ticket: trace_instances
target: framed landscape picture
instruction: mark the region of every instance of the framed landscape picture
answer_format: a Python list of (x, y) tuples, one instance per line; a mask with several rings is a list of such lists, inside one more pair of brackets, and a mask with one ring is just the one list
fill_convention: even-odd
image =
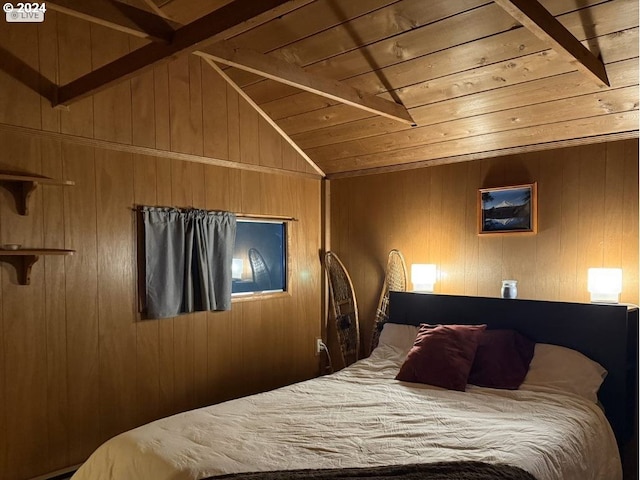
[(478, 234), (510, 234), (527, 233), (531, 234), (537, 232), (537, 183), (494, 188), (486, 188), (478, 190)]

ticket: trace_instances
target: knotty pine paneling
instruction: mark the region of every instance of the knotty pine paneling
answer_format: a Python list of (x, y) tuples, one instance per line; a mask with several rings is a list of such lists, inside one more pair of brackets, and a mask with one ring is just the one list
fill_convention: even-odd
[[(417, 162), (459, 161), (471, 152), (477, 158), (490, 158), (504, 148), (532, 150), (560, 141), (583, 139), (627, 132), (626, 136), (609, 138), (632, 138), (637, 128), (637, 67), (638, 47), (637, 2), (630, 0), (611, 2), (589, 0), (578, 6), (571, 0), (543, 1), (544, 6), (595, 55), (602, 58), (614, 88), (602, 90), (560, 58), (542, 42), (492, 2), (434, 2), (430, 10), (412, 0), (403, 0), (318, 34), (312, 29), (294, 41), (268, 53), (300, 64), (309, 72), (328, 76), (366, 92), (377, 94), (405, 105), (418, 125), (414, 128), (378, 118), (362, 111), (271, 81), (258, 81), (246, 78), (248, 94), (333, 178), (343, 177), (352, 172), (381, 167), (378, 172), (385, 171), (387, 166)], [(352, 47), (353, 38), (343, 39), (345, 32), (355, 32), (360, 49)], [(248, 46), (260, 50), (260, 42)], [(242, 42), (243, 34), (233, 39)]]
[[(607, 266), (624, 268), (622, 302), (638, 304), (638, 140), (627, 140), (618, 142), (540, 152), (384, 174), (331, 180), (331, 246), (347, 266), (353, 281), (359, 306), (363, 342), (368, 341), (381, 286), (388, 250), (398, 247), (403, 253), (409, 266), (413, 263), (436, 263), (441, 275), (434, 288), (437, 293), (499, 296), (501, 280), (507, 278), (518, 279), (519, 298), (588, 302), (587, 267)], [(536, 236), (477, 236), (477, 188), (534, 182), (538, 182), (539, 232)]]
[[(19, 216), (13, 196), (0, 187), (0, 243), (75, 249), (77, 254), (67, 257), (42, 257), (33, 267), (30, 286), (18, 286), (14, 266), (0, 261), (0, 480), (25, 480), (80, 463), (104, 440), (122, 431), (166, 415), (303, 380), (319, 373), (313, 345), (321, 327), (320, 210), (320, 180), (310, 177), (306, 162), (273, 132), (244, 101), (200, 59), (192, 56), (177, 59), (74, 105), (68, 110), (57, 110), (14, 78), (22, 71), (0, 72), (0, 124), (60, 133), (52, 139), (29, 133), (0, 131), (0, 169), (74, 180), (75, 187), (40, 187), (34, 194), (31, 215)], [(138, 279), (138, 222), (132, 207), (139, 204), (184, 206), (296, 217), (291, 224), (290, 294), (277, 298), (234, 303), (232, 312), (209, 312), (158, 320), (141, 320), (137, 307), (142, 289)], [(0, 29), (0, 47), (43, 76), (37, 82), (68, 82), (139, 46), (139, 41), (55, 12), (47, 12), (47, 22)], [(89, 142), (81, 145), (65, 135), (174, 152), (205, 156), (200, 163), (113, 149)], [(208, 158), (237, 162), (238, 169), (205, 164)], [(241, 162), (272, 169), (270, 173), (243, 170)]]
[[(321, 34), (305, 37), (281, 49), (270, 53), (287, 59), (287, 53), (308, 71), (345, 81), (354, 87), (364, 91), (379, 94), (394, 88), (404, 95), (406, 89), (415, 90), (417, 84), (486, 64), (491, 64), (546, 49), (543, 43), (530, 34), (523, 37), (521, 32), (513, 32), (519, 25), (502, 9), (491, 2), (466, 2), (458, 7), (456, 15), (450, 15), (454, 2), (436, 2), (427, 10), (422, 2), (407, 0), (351, 22), (347, 28), (327, 30)], [(620, 30), (619, 25), (628, 19), (632, 27), (637, 25), (632, 20), (636, 11), (632, 2), (596, 7), (595, 12), (599, 20), (593, 24), (596, 31), (584, 32), (584, 11), (575, 12), (575, 3), (568, 0), (545, 1), (545, 7), (580, 39)], [(246, 91), (276, 119), (322, 108), (322, 100), (330, 105), (335, 103), (278, 83), (263, 81), (249, 86)], [(340, 38), (347, 31), (355, 31), (367, 27), (366, 36), (357, 35), (362, 44), (367, 36), (376, 41), (367, 45), (367, 55), (357, 49), (345, 48)], [(316, 55), (302, 59), (297, 51), (320, 42), (313, 51)], [(412, 26), (400, 20), (388, 21), (396, 15), (401, 19), (411, 18), (415, 22)], [(591, 0), (582, 4), (583, 8), (602, 2)], [(418, 104), (403, 97), (403, 103), (412, 107)], [(620, 8), (626, 8), (631, 18), (620, 15)], [(614, 30), (607, 30), (614, 22), (618, 27)], [(314, 108), (303, 108), (308, 101)], [(413, 28), (419, 23), (426, 23), (419, 28)], [(259, 48), (260, 43), (255, 43), (252, 48)]]

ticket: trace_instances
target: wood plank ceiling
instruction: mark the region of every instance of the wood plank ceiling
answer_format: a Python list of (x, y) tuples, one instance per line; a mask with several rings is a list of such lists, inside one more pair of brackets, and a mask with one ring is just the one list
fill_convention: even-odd
[[(513, 1), (461, 0), (299, 0), (285, 5), (284, 13), (265, 22), (239, 29), (218, 30), (212, 41), (227, 41), (209, 46), (196, 42), (185, 54), (195, 52), (211, 61), (249, 49), (250, 57), (257, 52), (273, 60), (270, 76), (281, 73), (291, 79), (304, 74), (305, 90), (232, 67), (220, 65), (226, 74), (329, 178), (430, 165), (638, 136), (638, 0), (540, 0), (540, 4), (599, 60), (608, 78), (610, 87), (584, 73), (584, 65), (571, 59), (553, 42), (545, 42), (534, 27), (524, 28), (504, 7)], [(125, 3), (159, 14), (177, 24), (186, 26), (220, 8), (235, 3), (224, 0), (129, 0)], [(339, 82), (335, 88), (350, 88), (365, 105), (344, 104), (330, 95), (318, 95), (314, 88), (322, 78)], [(404, 121), (371, 112), (379, 98), (406, 107)]]

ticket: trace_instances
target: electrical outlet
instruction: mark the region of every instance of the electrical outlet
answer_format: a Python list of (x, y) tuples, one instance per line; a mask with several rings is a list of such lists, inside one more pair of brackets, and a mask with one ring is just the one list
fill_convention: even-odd
[(319, 356), (322, 351), (323, 347), (323, 343), (321, 338), (320, 337), (316, 337), (316, 344), (315, 355), (318, 356)]

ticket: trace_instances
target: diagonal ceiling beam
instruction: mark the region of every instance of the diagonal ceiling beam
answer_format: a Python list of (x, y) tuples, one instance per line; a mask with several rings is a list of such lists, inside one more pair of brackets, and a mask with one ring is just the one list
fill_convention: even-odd
[(235, 83), (214, 61), (207, 57), (203, 57), (206, 62), (246, 101), (256, 110), (259, 115), (267, 121), (282, 137), (286, 141), (295, 149), (297, 153), (301, 155), (307, 163), (323, 177), (325, 177), (325, 173), (320, 168), (275, 122), (275, 121), (270, 118), (265, 111), (260, 108), (242, 89), (242, 88)]
[(161, 41), (167, 43), (171, 41), (175, 30), (180, 25), (168, 21), (158, 16), (126, 4), (109, 0), (50, 0), (46, 2), (47, 8), (75, 17), (132, 35), (154, 41)]
[(536, 0), (494, 0), (497, 4), (540, 39), (548, 44), (554, 50), (601, 86), (610, 86), (606, 71), (603, 63), (579, 41), (550, 13)]
[(161, 64), (180, 54), (190, 53), (207, 44), (231, 37), (309, 3), (314, 0), (262, 0), (258, 1), (236, 0), (175, 31), (172, 42), (168, 44), (154, 43), (142, 47), (59, 88), (54, 106), (67, 105), (97, 93)]
[(170, 19), (170, 17), (153, 1), (155, 0), (142, 0), (155, 14), (164, 18)]
[(416, 124), (404, 106), (391, 101), (362, 92), (342, 82), (308, 73), (300, 67), (275, 57), (265, 55), (252, 50), (239, 48), (229, 42), (221, 41), (194, 53), (204, 58), (243, 70), (343, 103), (410, 125)]

